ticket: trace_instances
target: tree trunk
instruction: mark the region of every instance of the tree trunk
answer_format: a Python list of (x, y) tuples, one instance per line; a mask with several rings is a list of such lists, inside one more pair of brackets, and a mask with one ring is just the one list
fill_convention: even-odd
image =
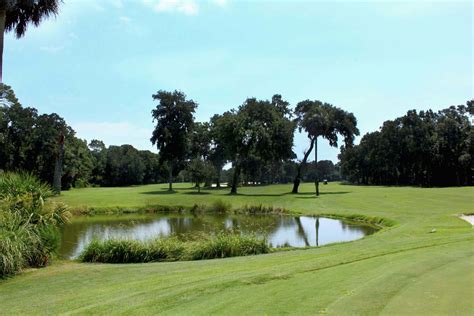
[(236, 163), (234, 169), (233, 179), (232, 183), (231, 194), (237, 194), (237, 189), (238, 181), (240, 174), (240, 164), (238, 163)]
[(304, 165), (305, 165), (310, 154), (314, 146), (314, 142), (315, 138), (310, 138), (310, 140), (311, 140), (309, 149), (305, 152), (304, 157), (300, 164), (298, 165), (297, 170), (297, 174), (294, 180), (294, 184), (293, 188), (292, 193), (298, 193), (298, 189), (301, 181), (302, 169)]
[(199, 195), (200, 193), (200, 184), (197, 184), (198, 192)]
[(0, 83), (3, 83), (3, 59), (4, 41), (5, 24), (6, 16), (6, 11), (5, 9), (1, 9), (0, 12)]
[(319, 216), (316, 220), (315, 226), (316, 230), (316, 246), (319, 246), (319, 224), (320, 226), (319, 221)]
[(320, 182), (319, 175), (318, 163), (317, 150), (318, 149), (317, 146), (318, 146), (317, 141), (317, 136), (315, 139), (315, 143), (314, 147), (315, 151), (315, 167), (316, 175), (315, 184), (316, 192), (316, 196), (319, 196), (319, 180)]
[(217, 168), (217, 173), (216, 184), (216, 188), (220, 188), (221, 187), (220, 182), (221, 172), (222, 168)]
[(61, 187), (62, 169), (64, 150), (64, 136), (61, 132), (61, 134), (58, 141), (58, 151), (56, 155), (55, 167), (54, 171), (53, 182), (53, 191), (56, 195), (61, 193)]
[(304, 242), (306, 247), (310, 246), (310, 243), (307, 237), (303, 227), (300, 220), (300, 217), (296, 217), (295, 220), (297, 224), (298, 228), (298, 233), (302, 238)]
[(172, 191), (173, 190), (172, 188), (173, 178), (172, 174), (173, 170), (172, 164), (170, 162), (168, 170), (169, 172), (169, 187), (168, 191)]

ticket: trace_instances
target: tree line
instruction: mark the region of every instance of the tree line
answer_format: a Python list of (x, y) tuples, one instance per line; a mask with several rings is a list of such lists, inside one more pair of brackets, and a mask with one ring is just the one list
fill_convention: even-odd
[[(90, 186), (120, 186), (167, 182), (171, 191), (173, 182), (194, 182), (199, 191), (202, 185), (220, 187), (221, 182), (228, 182), (232, 193), (237, 193), (239, 184), (265, 184), (293, 182), (293, 192), (297, 194), (300, 182), (314, 182), (316, 194), (319, 194), (319, 180), (347, 180), (353, 183), (364, 184), (442, 186), (471, 184), (472, 150), (472, 129), (468, 118), (473, 109), (472, 100), (465, 106), (450, 107), (436, 113), (432, 111), (409, 111), (405, 116), (384, 123), (381, 130), (364, 135), (359, 145), (353, 146), (354, 139), (359, 133), (354, 115), (330, 104), (311, 100), (300, 101), (293, 111), (281, 95), (275, 95), (269, 100), (248, 99), (234, 109), (212, 116), (208, 122), (196, 122), (194, 117), (198, 104), (179, 91), (159, 91), (151, 97), (156, 102), (151, 114), (155, 125), (150, 141), (158, 148), (159, 154), (125, 145), (107, 147), (101, 140), (93, 140), (89, 143), (76, 137), (74, 130), (57, 114), (39, 114), (36, 109), (22, 106), (9, 86), (0, 84), (1, 103), (0, 110), (0, 171), (29, 171), (44, 181), (54, 183), (59, 160), (61, 189)], [(331, 161), (308, 162), (312, 153), (317, 161), (318, 143), (322, 138), (336, 148), (342, 139), (340, 163), (334, 165)], [(304, 133), (308, 140), (307, 147), (301, 160), (297, 160), (293, 148), (293, 137), (296, 130)]]
[[(73, 187), (82, 187), (90, 185), (115, 186), (156, 183), (160, 180), (160, 172), (158, 164), (158, 155), (149, 151), (137, 149), (130, 145), (114, 146), (106, 147), (102, 141), (93, 140), (89, 143), (76, 137), (74, 130), (69, 126), (63, 118), (56, 114), (39, 114), (36, 108), (22, 106), (9, 86), (0, 83), (0, 94), (2, 101), (0, 107), (0, 170), (9, 171), (28, 171), (44, 181), (53, 185), (57, 161), (61, 156), (62, 160), (60, 171), (60, 183), (63, 190)], [(61, 154), (60, 141), (64, 143), (64, 150)]]
[[(172, 190), (173, 179), (184, 170), (188, 171), (199, 190), (202, 182), (210, 184), (213, 177), (218, 188), (223, 167), (228, 163), (232, 164), (232, 177), (230, 181), (231, 188), (230, 192), (235, 194), (242, 179), (267, 179), (269, 183), (275, 183), (279, 177), (284, 182), (281, 176), (288, 170), (289, 162), (297, 158), (293, 150), (293, 139), (296, 128), (307, 133), (309, 145), (302, 160), (294, 163), (293, 182), (293, 193), (297, 193), (309, 155), (314, 151), (317, 162), (317, 147), (318, 139), (326, 139), (331, 146), (338, 146), (338, 137), (342, 136), (346, 148), (351, 148), (355, 136), (359, 134), (356, 119), (354, 115), (332, 105), (318, 101), (305, 100), (297, 104), (295, 111), (291, 110), (289, 103), (276, 93), (270, 100), (259, 100), (255, 98), (248, 98), (237, 108), (212, 116), (209, 122), (199, 123), (194, 121), (194, 114), (198, 105), (195, 101), (186, 98), (185, 94), (179, 91), (159, 91), (151, 97), (158, 103), (151, 114), (156, 125), (150, 141), (159, 149), (159, 163), (168, 170), (169, 191)], [(319, 195), (320, 174), (315, 163), (316, 170), (314, 179), (316, 195)]]
[(340, 157), (342, 174), (351, 182), (361, 184), (386, 185), (446, 186), (472, 185), (473, 168), (472, 161), (474, 150), (472, 125), (469, 118), (474, 114), (474, 103), (472, 99), (466, 105), (452, 106), (437, 112), (431, 110), (418, 112), (414, 110), (409, 111), (402, 117), (384, 122), (379, 131), (368, 133), (362, 138), (359, 145), (343, 149)]

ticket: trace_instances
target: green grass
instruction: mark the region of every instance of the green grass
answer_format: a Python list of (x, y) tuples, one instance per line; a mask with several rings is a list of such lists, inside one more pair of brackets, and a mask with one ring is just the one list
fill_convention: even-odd
[(180, 205), (188, 208), (196, 204), (209, 205), (218, 200), (231, 203), (234, 208), (263, 204), (303, 214), (329, 214), (340, 216), (386, 219), (396, 224), (358, 241), (302, 250), (276, 252), (271, 254), (202, 261), (132, 264), (88, 264), (64, 261), (42, 269), (27, 271), (11, 279), (0, 282), (0, 311), (10, 313), (76, 313), (85, 314), (108, 313), (136, 314), (153, 313), (198, 315), (219, 314), (261, 315), (288, 314), (453, 314), (472, 315), (474, 310), (474, 230), (471, 225), (457, 217), (461, 213), (474, 213), (474, 187), (426, 189), (428, 188), (351, 186), (332, 183), (322, 187), (322, 194), (318, 199), (312, 195), (314, 185), (304, 184), (300, 195), (289, 195), (290, 185), (241, 188), (239, 196), (229, 196), (226, 190), (210, 190), (201, 195), (193, 194), (190, 185), (176, 185), (176, 194), (165, 193), (165, 184), (123, 188), (96, 188), (75, 190), (64, 193), (61, 199), (75, 209), (87, 207), (102, 210), (121, 208), (128, 209), (161, 205)]

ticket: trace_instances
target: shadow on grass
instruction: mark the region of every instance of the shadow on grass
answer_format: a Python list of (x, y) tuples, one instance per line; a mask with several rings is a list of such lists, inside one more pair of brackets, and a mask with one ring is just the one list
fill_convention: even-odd
[[(239, 193), (233, 194), (231, 193), (227, 194), (231, 196), (252, 197), (273, 197), (290, 196), (294, 196), (298, 198), (305, 198), (316, 197), (315, 192), (303, 192), (296, 194), (294, 194), (290, 192), (285, 192), (287, 193), (269, 194), (255, 194)], [(320, 192), (320, 195), (329, 195), (348, 194), (352, 192), (347, 191), (339, 191), (337, 192)]]
[[(141, 192), (141, 194), (154, 195), (162, 195), (175, 194), (179, 191), (189, 191), (183, 194), (192, 195), (207, 195), (214, 191), (229, 190), (229, 188), (223, 188), (215, 189), (217, 188), (209, 189), (204, 189), (199, 193), (197, 192), (195, 187), (191, 187), (187, 188), (177, 188), (170, 191), (168, 189), (164, 189), (157, 191), (151, 191)], [(232, 193), (228, 192), (227, 196), (252, 197), (271, 197), (294, 196), (297, 198), (311, 198), (316, 197), (314, 192), (302, 192), (295, 194), (288, 192), (271, 194), (271, 193), (252, 194), (246, 193)], [(333, 195), (348, 194), (352, 192), (347, 191), (337, 191), (335, 192), (320, 192), (320, 195)]]
[(183, 194), (192, 195), (207, 195), (211, 193), (207, 192), (202, 192), (204, 191), (199, 192), (195, 191), (196, 192), (186, 192)]
[(170, 191), (166, 189), (165, 190), (157, 191), (150, 191), (142, 192), (139, 194), (156, 195), (165, 195), (174, 194), (178, 193), (178, 192), (174, 190)]

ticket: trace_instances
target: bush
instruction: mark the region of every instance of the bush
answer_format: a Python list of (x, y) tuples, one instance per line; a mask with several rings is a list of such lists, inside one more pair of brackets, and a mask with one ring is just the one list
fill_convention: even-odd
[(65, 223), (70, 215), (63, 205), (44, 202), (51, 194), (50, 188), (30, 174), (20, 173), (1, 173), (0, 179), (0, 277), (2, 277), (16, 273), (25, 267), (41, 267), (47, 265), (51, 257), (59, 245), (59, 232), (58, 227)]
[(176, 261), (208, 259), (241, 256), (268, 253), (270, 249), (265, 240), (252, 236), (228, 235), (221, 234), (198, 241), (181, 241), (174, 237), (167, 238), (144, 242), (134, 240), (120, 239), (112, 239), (103, 241), (95, 240), (91, 242), (79, 256), (79, 260), (83, 262), (124, 263), (136, 263), (166, 261)]
[(254, 215), (259, 214), (285, 214), (289, 213), (286, 209), (280, 208), (275, 208), (272, 206), (266, 206), (261, 204), (259, 205), (254, 205), (248, 206), (250, 205), (246, 205), (241, 209), (241, 213)]
[(192, 247), (190, 249), (189, 255), (191, 260), (211, 259), (240, 256), (253, 255), (264, 253), (268, 253), (270, 248), (269, 247), (264, 239), (259, 239), (253, 236), (243, 236), (230, 234), (230, 235), (221, 234), (204, 242), (198, 242)]
[(212, 211), (219, 213), (227, 213), (232, 211), (232, 207), (230, 203), (225, 202), (219, 199), (213, 202), (211, 207)]

